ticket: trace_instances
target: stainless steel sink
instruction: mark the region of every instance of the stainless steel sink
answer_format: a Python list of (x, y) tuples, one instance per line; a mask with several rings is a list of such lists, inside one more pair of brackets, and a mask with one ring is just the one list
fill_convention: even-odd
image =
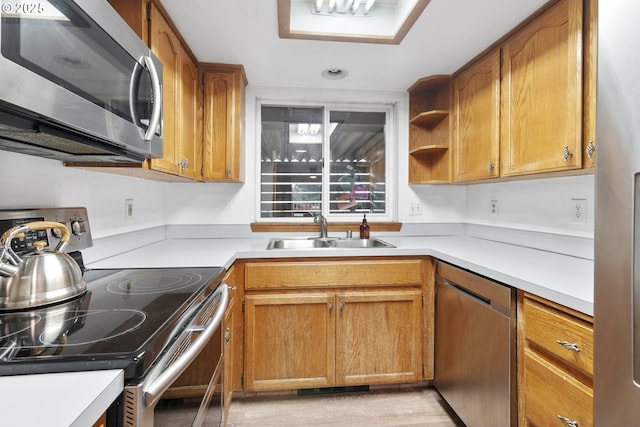
[(367, 239), (325, 238), (275, 238), (270, 240), (267, 246), (267, 250), (276, 249), (304, 249), (327, 248), (393, 248), (395, 246), (376, 238)]
[(391, 248), (395, 247), (395, 246), (376, 238), (362, 239), (357, 238), (355, 239), (335, 239), (330, 242), (331, 247), (338, 248)]

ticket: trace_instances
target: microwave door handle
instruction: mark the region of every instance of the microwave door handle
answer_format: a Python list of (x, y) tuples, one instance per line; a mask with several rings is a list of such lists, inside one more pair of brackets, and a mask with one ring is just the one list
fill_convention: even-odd
[[(229, 298), (227, 285), (223, 283), (216, 292), (222, 292), (220, 301), (217, 306), (215, 313), (198, 336), (184, 352), (172, 363), (165, 369), (166, 364), (164, 358), (157, 364), (155, 369), (163, 371), (157, 376), (153, 372), (149, 374), (149, 377), (154, 378), (150, 384), (143, 386), (144, 403), (145, 407), (151, 407), (156, 404), (166, 390), (187, 368), (205, 346), (218, 328), (222, 322)], [(170, 358), (172, 353), (170, 351), (164, 354)], [(199, 332), (201, 328), (192, 328)]]
[(136, 63), (131, 76), (129, 88), (129, 108), (133, 123), (137, 126), (140, 121), (138, 113), (136, 101), (137, 99), (137, 91), (140, 80), (140, 76), (142, 72), (143, 68), (137, 61)]
[(144, 141), (150, 141), (153, 137), (155, 130), (160, 122), (162, 109), (162, 103), (161, 88), (158, 74), (154, 63), (151, 57), (147, 56), (143, 56), (144, 62), (149, 71), (155, 100), (153, 109), (147, 130), (144, 136)]

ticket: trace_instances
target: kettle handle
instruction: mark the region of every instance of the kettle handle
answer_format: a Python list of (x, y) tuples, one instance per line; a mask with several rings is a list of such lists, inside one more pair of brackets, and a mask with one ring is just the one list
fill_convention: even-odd
[(60, 241), (55, 250), (60, 251), (66, 246), (70, 238), (70, 232), (67, 226), (63, 223), (51, 221), (35, 221), (15, 226), (6, 231), (0, 238), (0, 242), (2, 246), (2, 258), (5, 254), (9, 254), (15, 261), (19, 262), (20, 260), (10, 247), (10, 242), (15, 238), (21, 238), (25, 237), (25, 232), (30, 231), (37, 231), (55, 228), (61, 231)]

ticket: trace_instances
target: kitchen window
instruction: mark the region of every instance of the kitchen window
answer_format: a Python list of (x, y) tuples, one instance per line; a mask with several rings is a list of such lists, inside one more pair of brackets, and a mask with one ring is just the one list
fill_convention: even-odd
[(260, 187), (259, 218), (263, 220), (306, 218), (321, 214), (329, 218), (347, 220), (351, 217), (361, 218), (363, 214), (378, 221), (391, 220), (389, 183), (390, 167), (390, 126), (392, 110), (391, 106), (306, 106), (272, 105), (264, 103), (259, 106), (261, 129)]

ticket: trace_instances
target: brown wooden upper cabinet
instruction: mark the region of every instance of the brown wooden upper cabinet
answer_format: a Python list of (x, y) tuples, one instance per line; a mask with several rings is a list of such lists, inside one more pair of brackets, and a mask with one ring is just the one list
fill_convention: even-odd
[(597, 4), (598, 0), (585, 0), (584, 5), (583, 44), (584, 53), (583, 72), (583, 136), (582, 140), (583, 156), (583, 169), (591, 169), (595, 167), (596, 149), (596, 142), (595, 138), (596, 134), (595, 126), (596, 122), (596, 100), (597, 58)]
[(451, 77), (447, 75), (435, 75), (420, 79), (408, 89), (409, 101), (409, 183), (417, 184), (438, 183), (447, 183), (451, 181), (451, 163), (452, 155), (449, 149), (450, 133), (450, 112)]
[(499, 115), (500, 103), (500, 50), (496, 49), (465, 70), (456, 77), (453, 84), (454, 112), (453, 140), (454, 152), (454, 180), (459, 181), (495, 178), (500, 175), (500, 119)]
[(204, 86), (204, 117), (203, 168), (202, 179), (206, 181), (220, 181), (243, 182), (244, 176), (242, 165), (242, 147), (244, 123), (245, 88), (248, 82), (242, 65), (202, 63), (200, 69)]
[(159, 9), (152, 1), (151, 6), (150, 35), (151, 49), (163, 63), (163, 141), (164, 145), (163, 158), (150, 160), (150, 168), (156, 170), (176, 175), (182, 175), (195, 179), (200, 178), (202, 160), (201, 143), (201, 133), (197, 127), (197, 116), (200, 97), (200, 91), (198, 86), (197, 67), (195, 63), (189, 56), (185, 48)]
[[(530, 19), (495, 43), (490, 49), (455, 73), (451, 85), (436, 85), (443, 76), (432, 76), (421, 79), (409, 89), (409, 183), (465, 182), (544, 173), (586, 170), (593, 168), (595, 156), (595, 112), (596, 0), (560, 0)], [(451, 93), (451, 109), (447, 107), (447, 90)], [(444, 121), (450, 111), (452, 117), (450, 126)], [(450, 180), (447, 169), (450, 163), (452, 171)]]
[(582, 40), (583, 7), (581, 1), (562, 0), (506, 40), (502, 47), (503, 51), (501, 96), (502, 102), (501, 115), (502, 119), (501, 162), (502, 176), (508, 176), (582, 168), (582, 85), (583, 81)]
[(163, 64), (163, 158), (144, 161), (138, 168), (133, 165), (106, 165), (98, 169), (103, 171), (168, 181), (177, 180), (201, 180), (202, 158), (202, 131), (201, 127), (202, 93), (199, 80), (196, 60), (172, 23), (161, 4), (155, 1), (141, 0), (108, 0), (111, 5), (150, 48)]

